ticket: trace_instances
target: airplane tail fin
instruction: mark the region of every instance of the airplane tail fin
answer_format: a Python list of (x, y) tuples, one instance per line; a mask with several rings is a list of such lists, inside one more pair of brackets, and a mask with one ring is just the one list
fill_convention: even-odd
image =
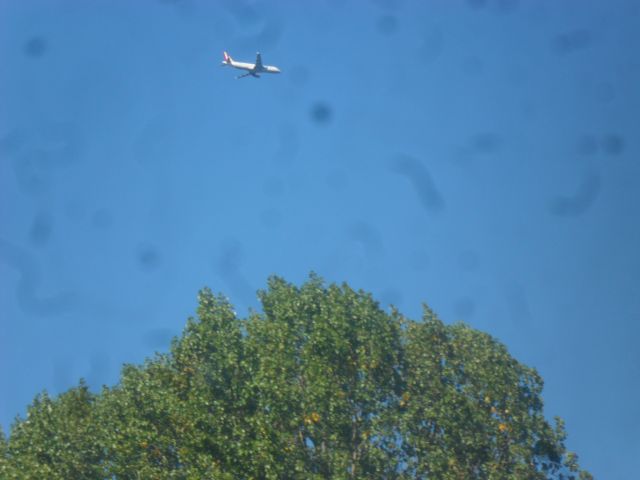
[(229, 55), (225, 50), (223, 53), (224, 59), (222, 63), (227, 65), (231, 65), (233, 62), (232, 58)]

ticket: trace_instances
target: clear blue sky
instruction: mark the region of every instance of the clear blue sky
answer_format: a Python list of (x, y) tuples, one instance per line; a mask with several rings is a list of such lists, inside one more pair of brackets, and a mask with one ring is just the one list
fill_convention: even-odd
[[(241, 315), (257, 305), (255, 293), (273, 273), (300, 284), (312, 269), (329, 281), (346, 281), (416, 319), (425, 300), (448, 322), (463, 320), (503, 341), (517, 359), (538, 369), (546, 381), (546, 413), (567, 419), (568, 445), (598, 478), (627, 479), (637, 476), (640, 447), (640, 55), (640, 3), (632, 1), (435, 0), (221, 1), (0, 1), (0, 424), (6, 429), (38, 391), (63, 392), (84, 376), (93, 387), (117, 382), (120, 366), (164, 350), (195, 308), (197, 290), (205, 285), (228, 295)], [(218, 67), (225, 49), (238, 60), (252, 61), (257, 50), (283, 74), (235, 80), (236, 71)]]

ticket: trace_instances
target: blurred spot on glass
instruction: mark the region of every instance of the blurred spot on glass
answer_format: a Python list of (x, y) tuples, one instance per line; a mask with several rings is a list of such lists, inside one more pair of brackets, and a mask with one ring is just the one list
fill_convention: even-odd
[(404, 176), (408, 179), (414, 188), (422, 205), (427, 211), (434, 212), (438, 212), (444, 210), (444, 199), (436, 187), (432, 177), (423, 163), (412, 157), (405, 155), (400, 155), (392, 161), (391, 171)]
[(282, 216), (281, 212), (277, 209), (273, 208), (263, 210), (260, 214), (260, 219), (262, 223), (266, 228), (271, 229), (277, 228), (281, 225), (282, 221)]
[(158, 268), (161, 262), (161, 257), (158, 251), (155, 246), (148, 244), (143, 244), (138, 247), (137, 252), (137, 257), (138, 263), (141, 269), (145, 271), (150, 271), (154, 270)]
[(175, 333), (172, 329), (166, 328), (154, 328), (147, 331), (144, 335), (142, 340), (144, 345), (147, 347), (155, 349), (163, 349), (170, 345)]
[(255, 297), (253, 289), (241, 270), (245, 255), (243, 243), (235, 238), (231, 238), (223, 242), (215, 263), (215, 269), (224, 281), (231, 291), (231, 294), (242, 303), (247, 304)]
[(496, 0), (496, 8), (498, 12), (503, 13), (509, 13), (517, 9), (518, 5), (518, 0)]
[(75, 381), (73, 369), (73, 360), (67, 356), (60, 356), (53, 361), (53, 370), (52, 375), (53, 384), (55, 392), (62, 392), (71, 386)]
[(106, 229), (112, 226), (113, 222), (113, 217), (111, 213), (106, 209), (100, 208), (95, 211), (91, 216), (90, 222), (92, 227), (98, 229)]
[(249, 35), (238, 41), (238, 46), (246, 50), (252, 49), (256, 45), (260, 45), (262, 56), (267, 64), (267, 57), (269, 57), (269, 50), (273, 49), (279, 42), (284, 31), (284, 27), (282, 23), (276, 19), (270, 19), (272, 20), (266, 21), (258, 33)]
[(419, 49), (419, 53), (420, 57), (423, 62), (434, 62), (440, 55), (444, 48), (444, 34), (440, 28), (435, 27), (428, 30), (424, 35), (422, 43)]
[(27, 40), (24, 46), (24, 53), (28, 56), (33, 58), (37, 58), (41, 57), (46, 53), (47, 49), (47, 42), (43, 37), (39, 36), (34, 36)]
[(477, 9), (485, 7), (487, 4), (487, 0), (467, 0), (467, 4), (472, 8)]
[(383, 15), (377, 20), (376, 24), (376, 28), (379, 33), (385, 35), (389, 35), (395, 33), (398, 27), (398, 23), (397, 18), (393, 15)]
[(27, 313), (40, 316), (56, 315), (68, 312), (73, 308), (76, 298), (74, 294), (68, 291), (61, 291), (53, 287), (53, 293), (42, 294), (40, 286), (41, 280), (40, 269), (35, 257), (31, 251), (0, 238), (0, 263), (4, 264), (18, 272), (19, 278), (16, 284), (15, 293), (17, 303), (21, 310)]
[(474, 136), (471, 141), (471, 145), (473, 150), (478, 153), (483, 154), (489, 154), (494, 153), (500, 148), (501, 144), (501, 140), (498, 135), (490, 132), (486, 132), (484, 133), (480, 133)]
[(34, 217), (29, 233), (29, 237), (32, 243), (37, 246), (43, 246), (50, 240), (53, 228), (53, 219), (51, 214), (44, 211), (39, 211)]
[(610, 155), (618, 155), (623, 153), (625, 145), (624, 140), (620, 135), (614, 134), (609, 134), (604, 137), (603, 142), (603, 147), (606, 153)]
[(553, 215), (568, 217), (581, 215), (591, 208), (599, 194), (601, 187), (601, 179), (599, 175), (595, 173), (590, 173), (585, 176), (579, 185), (576, 193), (571, 196), (558, 196), (551, 201), (549, 208)]
[(380, 294), (380, 302), (384, 305), (391, 305), (397, 307), (401, 306), (403, 302), (403, 296), (401, 292), (397, 289), (393, 288), (385, 288)]
[(310, 112), (311, 119), (315, 124), (320, 125), (327, 125), (332, 121), (333, 113), (331, 106), (325, 102), (317, 102), (312, 105)]
[(553, 45), (556, 51), (563, 54), (570, 53), (584, 49), (590, 46), (592, 42), (592, 37), (590, 32), (585, 29), (579, 29), (560, 34), (555, 37), (553, 41)]
[(356, 222), (349, 227), (349, 237), (356, 242), (361, 244), (364, 250), (366, 256), (373, 260), (378, 257), (384, 252), (384, 248), (381, 235), (373, 226), (365, 222)]
[(468, 319), (473, 315), (476, 309), (475, 301), (469, 297), (464, 296), (455, 301), (454, 306), (454, 313), (457, 319), (463, 320)]
[(252, 25), (260, 21), (262, 18), (253, 2), (242, 0), (224, 0), (222, 3), (223, 7), (229, 12), (238, 23), (244, 26)]

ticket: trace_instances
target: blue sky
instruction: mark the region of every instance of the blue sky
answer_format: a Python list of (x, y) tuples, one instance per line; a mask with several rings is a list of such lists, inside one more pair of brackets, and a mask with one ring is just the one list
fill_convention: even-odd
[[(63, 392), (84, 376), (93, 387), (117, 382), (120, 366), (165, 350), (195, 309), (197, 290), (205, 285), (228, 295), (241, 315), (257, 305), (255, 293), (273, 273), (300, 284), (312, 269), (327, 279), (371, 291), (386, 307), (390, 302), (415, 319), (424, 300), (447, 322), (463, 320), (503, 341), (517, 359), (537, 368), (545, 379), (546, 413), (567, 419), (568, 445), (597, 477), (626, 480), (638, 472), (640, 405), (640, 161), (640, 57), (640, 6), (634, 1), (401, 0), (257, 1), (19, 1), (1, 0), (0, 5), (0, 392), (0, 424), (6, 429), (38, 391)], [(266, 63), (280, 66), (282, 75), (234, 80), (236, 72), (219, 67), (223, 49), (239, 60), (251, 61), (259, 49)]]

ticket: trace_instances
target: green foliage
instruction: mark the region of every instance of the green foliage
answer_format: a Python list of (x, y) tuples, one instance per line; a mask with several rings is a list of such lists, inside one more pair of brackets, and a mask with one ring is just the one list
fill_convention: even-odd
[(182, 337), (173, 341), (170, 351), (139, 366), (125, 365), (120, 383), (93, 396), (83, 384), (53, 399), (44, 393), (35, 398), (25, 419), (17, 419), (7, 440), (0, 436), (0, 478), (13, 479), (351, 479), (379, 478), (390, 479), (589, 479), (590, 475), (579, 468), (575, 454), (566, 451), (564, 425), (559, 418), (552, 427), (543, 416), (542, 380), (534, 370), (520, 364), (492, 337), (461, 324), (445, 326), (426, 305), (422, 321), (407, 320), (396, 311), (384, 313), (370, 295), (343, 285), (326, 285), (314, 274), (301, 288), (271, 277), (267, 290), (259, 292), (263, 311), (239, 320), (228, 301), (206, 289), (200, 293), (197, 319), (189, 319)]
[(103, 478), (100, 464), (104, 455), (95, 441), (99, 427), (93, 421), (93, 414), (95, 398), (82, 381), (79, 386), (69, 390), (54, 400), (45, 393), (37, 396), (29, 408), (25, 419), (17, 421), (12, 427), (9, 442), (2, 447), (2, 457), (0, 461), (0, 479), (43, 479), (64, 480), (72, 478), (93, 479)]

